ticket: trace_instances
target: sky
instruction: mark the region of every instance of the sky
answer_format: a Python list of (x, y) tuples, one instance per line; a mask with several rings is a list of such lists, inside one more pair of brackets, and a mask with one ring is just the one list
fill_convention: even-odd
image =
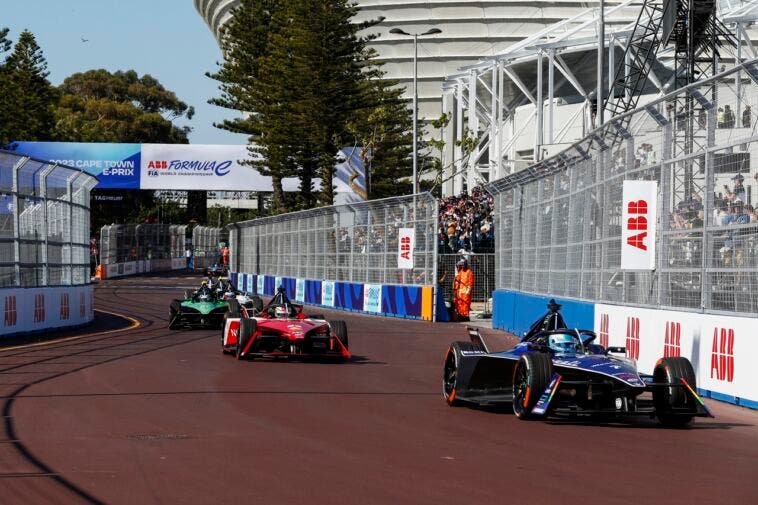
[(246, 137), (213, 127), (213, 123), (234, 116), (236, 112), (209, 105), (206, 100), (219, 95), (217, 83), (204, 75), (206, 71), (214, 71), (221, 58), (221, 53), (213, 35), (195, 8), (193, 0), (0, 0), (0, 27), (10, 28), (9, 37), (15, 42), (20, 32), (27, 28), (33, 33), (46, 58), (52, 84), (57, 85), (72, 73), (101, 68), (111, 71), (133, 69), (141, 75), (149, 74), (159, 80), (164, 87), (176, 93), (179, 99), (195, 107), (196, 113), (191, 122), (185, 119), (175, 122), (179, 126), (187, 125), (193, 128), (190, 138), (192, 144), (246, 144)]

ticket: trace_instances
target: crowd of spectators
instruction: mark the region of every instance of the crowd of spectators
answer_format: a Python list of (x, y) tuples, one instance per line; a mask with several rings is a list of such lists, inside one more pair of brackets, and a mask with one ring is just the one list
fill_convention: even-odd
[(490, 253), (494, 251), (494, 234), (493, 219), (494, 197), (480, 187), (476, 187), (468, 194), (441, 198), (439, 202), (438, 252), (442, 254), (453, 254)]

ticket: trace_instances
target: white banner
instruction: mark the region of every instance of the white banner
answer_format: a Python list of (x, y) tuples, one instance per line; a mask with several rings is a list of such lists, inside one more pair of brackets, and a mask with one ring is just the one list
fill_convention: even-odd
[(330, 307), (334, 307), (335, 282), (331, 281), (322, 281), (322, 299), (321, 304)]
[(657, 181), (635, 181), (625, 180), (623, 183), (621, 265), (621, 270), (655, 270), (655, 256), (657, 213)]
[(0, 293), (0, 301), (4, 310), (0, 324), (0, 336), (44, 330), (69, 326), (86, 324), (92, 321), (94, 317), (93, 296), (93, 286), (89, 285), (77, 286), (34, 288), (4, 288)]
[[(246, 145), (154, 144), (141, 144), (140, 189), (189, 190), (258, 191), (271, 191), (272, 185), (271, 178), (262, 175), (251, 167), (238, 163), (251, 158)], [(298, 180), (295, 178), (283, 179), (284, 191), (298, 191)]]
[(600, 344), (627, 347), (627, 356), (637, 360), (640, 371), (651, 374), (656, 362), (660, 357), (679, 356), (688, 358), (692, 363), (696, 373), (698, 387), (710, 391), (758, 402), (758, 383), (754, 378), (754, 357), (758, 352), (758, 341), (755, 337), (756, 318), (714, 315), (666, 310), (660, 310), (597, 304), (595, 308), (595, 326)]
[(296, 279), (296, 288), (295, 301), (302, 303), (305, 301), (305, 279)]
[(264, 294), (265, 279), (265, 275), (258, 274), (257, 278), (257, 288), (256, 292), (259, 296)]
[(415, 228), (400, 228), (398, 231), (398, 269), (414, 269), (413, 253), (415, 246)]
[(378, 284), (364, 284), (364, 291), (363, 310), (367, 312), (380, 313), (382, 306), (382, 285)]

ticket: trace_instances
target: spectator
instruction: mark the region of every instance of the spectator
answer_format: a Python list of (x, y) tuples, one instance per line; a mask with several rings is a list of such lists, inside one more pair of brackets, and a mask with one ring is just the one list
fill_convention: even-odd
[(481, 188), (477, 187), (472, 190), (470, 195), (462, 194), (463, 195), (442, 198), (439, 203), (439, 251), (443, 253), (463, 250), (476, 253), (491, 252), (494, 239), (492, 230), (494, 198)]
[(473, 293), (474, 277), (472, 270), (469, 269), (468, 262), (464, 259), (460, 259), (457, 264), (458, 271), (453, 282), (454, 302), (454, 308), (457, 321), (469, 321), (469, 316)]
[(724, 112), (724, 118), (725, 128), (735, 128), (735, 118), (734, 114), (729, 105), (725, 105)]
[(724, 185), (725, 193), (725, 199), (729, 202), (735, 202), (739, 200), (741, 202), (746, 202), (746, 193), (745, 189), (743, 185), (744, 178), (740, 173), (731, 178), (734, 182), (734, 186), (733, 191), (729, 189), (728, 185)]
[(742, 126), (745, 128), (749, 128), (751, 125), (751, 108), (748, 104), (742, 114)]

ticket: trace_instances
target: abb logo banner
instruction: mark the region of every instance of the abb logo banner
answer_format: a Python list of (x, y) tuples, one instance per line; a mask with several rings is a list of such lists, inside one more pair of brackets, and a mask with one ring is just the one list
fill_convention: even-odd
[(714, 328), (712, 343), (710, 366), (710, 377), (719, 381), (723, 381), (731, 383), (734, 379), (735, 363), (734, 349), (735, 333), (734, 329), (730, 328), (718, 328)]
[(609, 346), (609, 318), (608, 314), (601, 314), (600, 319), (599, 344), (606, 348)]
[(6, 296), (4, 306), (4, 326), (9, 327), (14, 327), (17, 323), (17, 312), (16, 295)]
[[(93, 319), (94, 313), (92, 305), (93, 289), (91, 285), (39, 288), (5, 288), (1, 297), (4, 310), (2, 324), (0, 324), (0, 335), (8, 335), (25, 332), (57, 328), (86, 323)], [(50, 305), (48, 312), (46, 304)]]
[(657, 181), (630, 181), (623, 181), (622, 216), (622, 227), (621, 270), (651, 270), (655, 268), (655, 250), (657, 215)]
[(626, 353), (627, 357), (638, 361), (640, 354), (640, 319), (637, 317), (627, 317), (626, 342)]
[(628, 357), (636, 359), (638, 370), (645, 374), (652, 374), (657, 360), (663, 357), (680, 357), (688, 359), (695, 368), (697, 387), (724, 400), (758, 402), (758, 384), (753, 373), (758, 352), (758, 338), (751, 338), (754, 334), (758, 318), (698, 313), (658, 309), (651, 309), (603, 304), (595, 304), (594, 328), (602, 340), (607, 332), (610, 346), (626, 346)]
[(663, 357), (677, 357), (681, 356), (681, 323), (677, 322), (669, 322), (667, 321), (665, 325), (665, 339)]
[(36, 323), (45, 321), (46, 314), (45, 313), (45, 298), (44, 293), (38, 293), (34, 295), (34, 322)]
[(415, 246), (415, 229), (411, 228), (400, 228), (398, 238), (398, 269), (414, 269), (413, 253)]

